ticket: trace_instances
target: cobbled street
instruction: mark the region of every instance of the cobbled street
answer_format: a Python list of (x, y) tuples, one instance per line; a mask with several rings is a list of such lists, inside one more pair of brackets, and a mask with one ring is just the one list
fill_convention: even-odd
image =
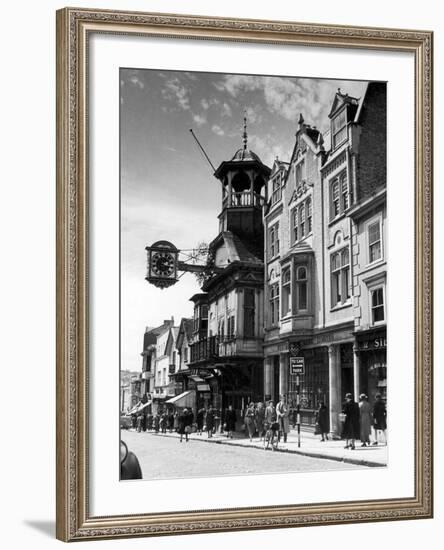
[(254, 448), (246, 448), (206, 442), (203, 435), (203, 441), (195, 440), (180, 443), (178, 438), (158, 435), (150, 433), (140, 433), (129, 431), (122, 431), (121, 438), (138, 458), (141, 466), (144, 479), (157, 479), (180, 478), (275, 473), (284, 472), (342, 470), (363, 468), (359, 466), (331, 460), (311, 458), (289, 453), (275, 452)]

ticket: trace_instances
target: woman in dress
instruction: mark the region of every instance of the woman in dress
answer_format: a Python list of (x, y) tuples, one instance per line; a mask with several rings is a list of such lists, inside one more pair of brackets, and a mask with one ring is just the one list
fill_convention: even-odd
[(203, 428), (204, 424), (205, 414), (205, 410), (202, 406), (197, 412), (196, 418), (197, 428), (197, 433), (198, 435), (202, 435)]
[(213, 434), (214, 422), (214, 410), (210, 404), (205, 415), (205, 425), (207, 433), (208, 438), (211, 438)]
[(384, 435), (384, 440), (387, 444), (386, 435), (387, 424), (386, 417), (387, 415), (386, 410), (386, 406), (382, 398), (381, 394), (377, 393), (375, 397), (376, 400), (373, 407), (373, 419), (375, 439), (372, 445), (378, 445), (378, 431), (382, 431)]
[(250, 402), (246, 410), (244, 417), (244, 421), (250, 440), (251, 443), (252, 441), (255, 430), (255, 407), (253, 402)]
[(344, 448), (354, 450), (355, 448), (355, 440), (360, 438), (360, 413), (358, 404), (355, 402), (351, 393), (346, 393), (345, 400), (342, 411), (345, 415), (345, 419), (343, 429), (343, 436), (346, 440), (346, 444)]
[(234, 410), (232, 405), (229, 405), (229, 406), (225, 414), (225, 421), (227, 434), (227, 438), (233, 438), (233, 433), (235, 430), (235, 424), (237, 419), (235, 410)]
[(320, 402), (319, 407), (316, 413), (316, 417), (317, 433), (321, 435), (321, 442), (328, 440), (329, 425), (328, 420), (328, 411), (326, 406), (324, 402)]
[(265, 432), (264, 428), (265, 416), (265, 407), (263, 403), (259, 402), (257, 405), (255, 419), (256, 427), (259, 437), (259, 441), (261, 441), (264, 436)]
[(368, 398), (366, 394), (361, 394), (359, 398), (360, 420), (360, 434), (361, 446), (364, 447), (370, 444), (370, 437), (372, 422), (372, 413), (370, 405), (368, 402)]
[(189, 441), (188, 437), (191, 432), (191, 427), (193, 420), (193, 416), (192, 412), (185, 407), (182, 412), (179, 416), (179, 425), (178, 432), (180, 435), (180, 441), (181, 443), (184, 435), (187, 443)]

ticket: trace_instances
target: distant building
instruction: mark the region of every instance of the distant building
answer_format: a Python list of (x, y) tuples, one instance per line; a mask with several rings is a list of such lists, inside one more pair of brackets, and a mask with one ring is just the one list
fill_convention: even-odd
[(174, 325), (174, 320), (165, 320), (160, 326), (153, 328), (147, 327), (144, 334), (143, 341), (143, 349), (141, 354), (142, 358), (141, 387), (141, 392), (142, 396), (146, 396), (146, 399), (153, 400), (153, 409), (157, 409), (158, 405), (166, 398), (166, 390), (163, 389), (168, 385), (168, 377), (166, 373), (163, 381), (162, 372), (159, 376), (158, 369), (159, 364), (157, 360), (161, 348), (158, 344), (159, 337), (168, 337), (169, 330)]

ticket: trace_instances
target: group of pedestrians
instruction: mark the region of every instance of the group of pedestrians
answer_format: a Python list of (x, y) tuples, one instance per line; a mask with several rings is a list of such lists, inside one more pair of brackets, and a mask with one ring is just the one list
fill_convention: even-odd
[[(376, 394), (373, 408), (369, 403), (367, 395), (361, 394), (359, 398), (359, 404), (355, 402), (351, 393), (346, 393), (345, 400), (342, 411), (344, 420), (342, 436), (346, 441), (345, 449), (355, 449), (355, 441), (360, 439), (362, 448), (371, 445), (378, 445), (378, 435), (381, 431), (384, 436), (384, 441), (386, 444), (386, 431), (387, 425), (386, 416), (387, 416), (385, 404), (380, 393)], [(373, 427), (374, 433), (374, 440), (371, 444), (370, 438)]]
[(277, 435), (278, 442), (282, 438), (285, 443), (287, 440), (287, 436), (290, 430), (290, 407), (288, 406), (286, 396), (281, 395), (280, 400), (275, 407), (273, 400), (268, 401), (266, 407), (263, 402), (256, 403), (250, 402), (244, 414), (244, 421), (245, 427), (251, 442), (253, 438), (257, 433), (260, 441), (265, 439), (267, 432), (271, 431), (273, 435)]

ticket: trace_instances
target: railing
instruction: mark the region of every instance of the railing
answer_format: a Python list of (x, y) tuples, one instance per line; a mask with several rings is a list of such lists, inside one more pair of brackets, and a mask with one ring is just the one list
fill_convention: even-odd
[(251, 193), (251, 191), (238, 192), (232, 191), (231, 196), (231, 202), (230, 199), (230, 195), (225, 196), (223, 200), (223, 207), (245, 207), (254, 206), (261, 207), (264, 203), (264, 197), (257, 193)]
[(200, 361), (207, 360), (218, 356), (218, 336), (211, 336), (200, 340), (190, 345), (190, 363), (194, 363)]

